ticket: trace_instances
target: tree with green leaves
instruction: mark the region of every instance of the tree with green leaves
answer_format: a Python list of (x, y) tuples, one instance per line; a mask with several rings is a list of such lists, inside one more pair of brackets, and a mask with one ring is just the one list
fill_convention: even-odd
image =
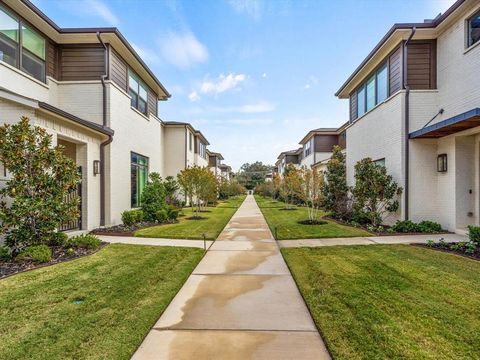
[(149, 175), (149, 180), (142, 193), (141, 196), (142, 197), (141, 206), (145, 220), (150, 221), (157, 221), (157, 212), (165, 208), (166, 204), (166, 195), (165, 186), (159, 173), (154, 172)]
[(167, 176), (163, 182), (164, 187), (165, 191), (165, 196), (167, 204), (172, 205), (178, 204), (177, 193), (180, 188), (179, 184), (173, 176)]
[(81, 178), (74, 161), (64, 155), (62, 146), (52, 147), (52, 136), (47, 133), (45, 129), (32, 125), (27, 117), (22, 117), (19, 123), (13, 124), (6, 124), (0, 127), (0, 160), (11, 176), (4, 188), (0, 190), (0, 215), (1, 223), (0, 228), (6, 235), (6, 243), (12, 250), (14, 254), (31, 245), (45, 244), (52, 240), (60, 223), (74, 220), (79, 217), (78, 206), (78, 198), (66, 202), (65, 197), (77, 188)]
[(323, 188), (324, 203), (323, 205), (326, 210), (332, 213), (333, 216), (343, 219), (346, 218), (351, 211), (350, 207), (349, 188), (347, 185), (346, 172), (346, 160), (341, 148), (338, 146), (334, 146), (332, 155), (327, 164), (327, 169), (325, 173), (325, 182)]
[(257, 185), (265, 182), (265, 176), (273, 171), (273, 167), (270, 165), (266, 165), (259, 161), (252, 163), (246, 163), (242, 165), (239, 172), (237, 176), (239, 183), (245, 187), (250, 190), (254, 189)]
[(300, 191), (301, 181), (302, 181), (299, 170), (292, 165), (293, 164), (288, 164), (285, 169), (283, 177), (281, 182), (280, 189), (280, 194), (286, 203), (286, 208), (289, 209), (291, 208), (294, 202), (296, 197)]
[(394, 181), (392, 176), (388, 174), (385, 166), (375, 164), (371, 158), (364, 158), (355, 164), (355, 185), (352, 190), (353, 198), (353, 207), (356, 214), (367, 219), (373, 226), (380, 226), (385, 216), (390, 213), (398, 211), (399, 205), (398, 197), (402, 192), (402, 188)]

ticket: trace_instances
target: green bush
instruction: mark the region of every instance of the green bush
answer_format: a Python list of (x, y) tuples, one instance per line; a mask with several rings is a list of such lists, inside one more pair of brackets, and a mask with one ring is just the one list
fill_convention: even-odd
[(168, 220), (173, 221), (177, 220), (177, 219), (179, 215), (179, 209), (176, 208), (172, 206), (168, 206), (167, 212), (167, 216)]
[(127, 210), (123, 212), (122, 211), (121, 218), (124, 225), (129, 226), (142, 222), (144, 217), (144, 214), (142, 210), (137, 209), (135, 210)]
[(99, 247), (101, 243), (100, 239), (94, 235), (86, 234), (81, 234), (83, 235), (78, 235), (70, 238), (67, 242), (67, 245), (73, 247), (79, 248), (79, 247), (91, 249), (95, 249)]
[(157, 213), (166, 206), (166, 198), (165, 187), (159, 174), (157, 173), (151, 173), (149, 177), (149, 181), (142, 193), (141, 200), (141, 207), (143, 211), (145, 220), (149, 221), (153, 221), (157, 220)]
[(159, 223), (165, 222), (168, 218), (168, 213), (167, 208), (163, 208), (159, 210), (156, 213), (155, 217), (156, 221), (161, 222)]
[(476, 246), (480, 246), (480, 226), (469, 226), (468, 229), (469, 230), (468, 234), (470, 242), (474, 243)]
[(8, 246), (4, 246), (0, 245), (0, 260), (9, 260), (12, 256), (12, 252), (10, 248)]
[(423, 233), (432, 233), (441, 232), (442, 230), (441, 224), (431, 221), (424, 220), (426, 221), (421, 221), (418, 225), (418, 231), (422, 232)]
[(56, 232), (52, 234), (47, 244), (50, 246), (63, 246), (66, 242), (68, 239), (68, 237), (66, 233), (62, 232)]
[(404, 233), (419, 232), (419, 225), (410, 220), (398, 220), (392, 227), (392, 229), (396, 232)]
[(52, 256), (52, 252), (50, 248), (46, 245), (37, 245), (28, 247), (20, 252), (16, 259), (22, 261), (27, 260), (31, 260), (35, 262), (42, 263), (46, 263), (50, 261)]

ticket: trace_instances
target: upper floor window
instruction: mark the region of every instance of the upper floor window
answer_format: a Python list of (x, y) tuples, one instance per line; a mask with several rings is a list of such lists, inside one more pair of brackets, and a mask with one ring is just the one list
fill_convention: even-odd
[(472, 16), (468, 21), (468, 46), (471, 46), (480, 41), (480, 11), (479, 11)]
[(147, 114), (147, 110), (148, 92), (147, 88), (139, 78), (136, 74), (129, 70), (128, 75), (128, 93), (131, 97), (131, 106), (135, 108), (144, 114)]
[(189, 133), (189, 150), (192, 151), (193, 147), (193, 138), (192, 133)]
[(304, 157), (306, 157), (310, 155), (311, 153), (311, 146), (312, 140), (309, 140), (306, 144), (305, 142), (304, 149)]
[(46, 43), (44, 38), (28, 26), (0, 7), (0, 60), (8, 64), (18, 68), (35, 78), (41, 81), (45, 81), (45, 65)]
[(378, 104), (384, 101), (388, 96), (388, 74), (387, 65), (385, 62), (367, 81), (358, 88), (357, 93), (357, 118), (369, 111)]
[(199, 145), (199, 153), (201, 157), (206, 158), (206, 145), (204, 143), (200, 142)]

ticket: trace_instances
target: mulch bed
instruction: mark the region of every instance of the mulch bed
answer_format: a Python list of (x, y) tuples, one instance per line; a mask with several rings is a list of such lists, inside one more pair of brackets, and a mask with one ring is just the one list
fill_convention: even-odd
[(207, 218), (208, 217), (196, 216), (192, 216), (190, 217), (185, 218), (188, 220), (206, 220)]
[[(458, 255), (471, 259), (478, 261), (480, 261), (480, 247), (477, 247), (476, 251), (472, 254), (468, 254), (460, 250), (456, 250), (448, 248), (445, 247), (439, 244), (434, 244), (436, 245), (431, 246), (424, 244), (412, 244), (410, 245), (414, 246), (431, 249), (433, 250), (440, 251), (448, 253), (452, 253)], [(449, 245), (453, 245), (456, 243), (445, 243)]]
[(122, 236), (129, 237), (134, 236), (134, 233), (138, 230), (159, 225), (173, 223), (171, 222), (166, 223), (150, 222), (143, 222), (133, 225), (125, 225), (123, 224), (111, 226), (110, 227), (98, 228), (91, 231), (90, 234), (98, 235), (113, 236)]
[(295, 211), (299, 209), (295, 208), (280, 208), (277, 210), (284, 211)]
[(38, 263), (31, 261), (16, 261), (12, 260), (6, 261), (0, 260), (0, 279), (22, 272), (29, 271), (38, 268), (40, 268), (68, 261), (85, 256), (93, 254), (108, 244), (107, 242), (102, 242), (99, 248), (95, 249), (89, 249), (80, 247), (78, 248), (72, 248), (76, 251), (72, 254), (67, 253), (68, 247), (57, 246), (51, 247), (52, 251), (52, 260), (47, 263)]
[(317, 220), (304, 220), (296, 222), (302, 225), (324, 225), (329, 223), (327, 221)]

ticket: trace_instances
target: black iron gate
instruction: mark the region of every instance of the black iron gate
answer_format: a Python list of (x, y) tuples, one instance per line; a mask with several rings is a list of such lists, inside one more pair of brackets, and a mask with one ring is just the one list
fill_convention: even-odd
[[(79, 200), (78, 205), (79, 216), (78, 219), (61, 223), (59, 226), (59, 231), (78, 230), (82, 229), (82, 180), (81, 180), (77, 186), (77, 188), (65, 196), (64, 201), (68, 203), (75, 201), (77, 196)], [(82, 167), (78, 167), (78, 171), (82, 179), (82, 168)]]

